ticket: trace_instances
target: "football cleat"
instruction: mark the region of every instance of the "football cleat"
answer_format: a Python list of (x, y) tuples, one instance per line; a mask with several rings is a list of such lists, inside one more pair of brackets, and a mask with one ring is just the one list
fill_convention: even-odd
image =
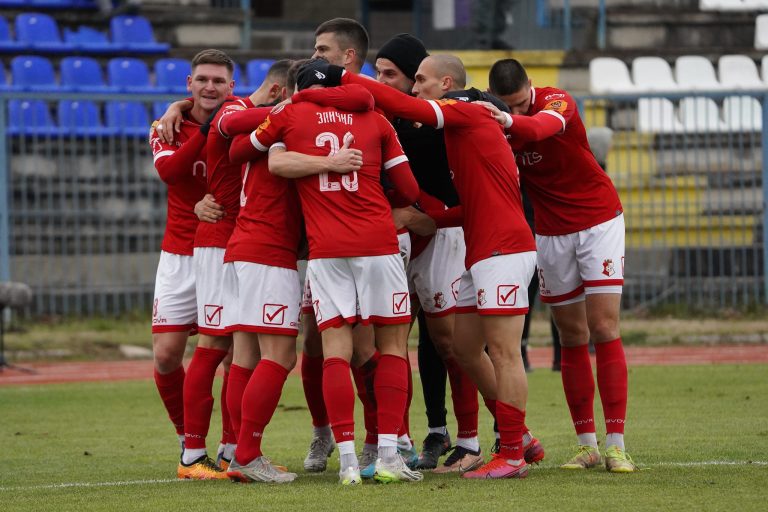
[(310, 447), (304, 462), (304, 469), (308, 472), (324, 472), (327, 468), (328, 460), (335, 448), (335, 441), (330, 437), (314, 437), (311, 442)]
[(422, 452), (419, 456), (415, 469), (433, 469), (437, 467), (439, 458), (450, 450), (451, 446), (451, 440), (449, 434), (446, 433), (445, 435), (432, 432), (424, 439), (422, 447)]
[(637, 467), (631, 457), (626, 452), (615, 445), (612, 445), (607, 448), (605, 455), (605, 467), (609, 472), (620, 473), (625, 473), (637, 471)]
[(398, 452), (402, 457), (406, 464), (409, 468), (414, 469), (419, 459), (418, 453), (416, 451), (415, 447), (412, 446), (410, 449), (398, 448)]
[(525, 463), (529, 464), (537, 464), (545, 458), (545, 452), (541, 443), (538, 439), (532, 438), (531, 442), (527, 445), (523, 446)]
[(465, 472), (463, 475), (464, 478), (475, 479), (495, 479), (516, 478), (521, 479), (526, 477), (528, 472), (528, 465), (523, 461), (519, 464), (511, 464), (510, 461), (494, 453), (490, 462), (473, 471)]
[(376, 459), (374, 479), (380, 483), (391, 483), (400, 481), (407, 482), (414, 482), (423, 480), (423, 473), (409, 469), (402, 457), (399, 454), (386, 462), (380, 458)]
[(226, 474), (233, 481), (245, 483), (257, 482), (280, 483), (289, 483), (297, 478), (297, 474), (280, 470), (273, 466), (266, 457), (260, 456), (255, 459), (245, 466), (241, 466), (236, 459), (233, 459)]
[(451, 453), (441, 466), (437, 467), (433, 472), (439, 474), (454, 472), (465, 472), (474, 470), (483, 465), (484, 461), (480, 451), (473, 451), (458, 445), (453, 448)]
[(378, 452), (377, 448), (370, 449), (364, 448), (358, 457), (359, 463), (359, 467), (364, 469), (361, 470), (361, 474), (363, 478), (373, 478), (373, 473), (376, 470), (371, 471), (367, 468), (375, 468), (375, 463), (378, 457)]
[(576, 454), (568, 461), (560, 466), (561, 469), (577, 470), (593, 468), (594, 467), (601, 463), (601, 457), (597, 448), (587, 445), (580, 445)]
[(205, 454), (190, 464), (179, 463), (177, 470), (177, 477), (180, 479), (207, 480), (226, 479), (227, 475), (225, 471), (220, 468), (210, 457)]
[(353, 467), (349, 466), (346, 470), (341, 470), (339, 473), (339, 481), (341, 485), (347, 486), (358, 485), (362, 484), (361, 472), (359, 467)]

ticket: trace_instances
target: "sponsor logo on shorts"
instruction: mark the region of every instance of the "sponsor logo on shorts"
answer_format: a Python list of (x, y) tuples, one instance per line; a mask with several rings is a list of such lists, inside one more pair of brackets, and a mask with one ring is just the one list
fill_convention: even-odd
[(458, 300), (460, 285), (461, 278), (459, 278), (452, 282), (451, 287), (452, 294), (455, 301)]
[(287, 305), (277, 304), (264, 304), (263, 309), (263, 323), (269, 325), (283, 325), (285, 321), (285, 312), (287, 309)]
[(440, 309), (444, 308), (447, 303), (445, 300), (442, 292), (436, 292), (433, 298), (434, 302), (434, 307)]
[(624, 277), (625, 273), (625, 258), (623, 255), (621, 258), (621, 276)]
[(405, 314), (409, 312), (408, 292), (397, 292), (392, 295), (393, 303), (393, 314)]
[(516, 304), (517, 292), (520, 287), (519, 285), (499, 285), (497, 288), (497, 306), (508, 307), (515, 306)]
[(204, 305), (204, 317), (205, 325), (212, 327), (219, 327), (221, 324), (221, 317), (223, 306), (219, 305)]
[(482, 306), (486, 304), (487, 300), (486, 299), (486, 293), (484, 289), (479, 289), (477, 293), (477, 300), (478, 306)]
[(603, 270), (602, 272), (605, 276), (610, 277), (614, 275), (615, 271), (614, 264), (612, 259), (607, 259), (603, 261)]
[(153, 318), (157, 318), (158, 316), (158, 307), (159, 299), (156, 298), (154, 301), (153, 306)]
[(319, 324), (322, 320), (322, 314), (319, 305), (319, 299), (312, 301), (312, 306), (315, 316), (317, 324), (318, 322)]
[(155, 298), (153, 305), (153, 311), (152, 324), (154, 325), (167, 323), (167, 319), (159, 314), (159, 299)]

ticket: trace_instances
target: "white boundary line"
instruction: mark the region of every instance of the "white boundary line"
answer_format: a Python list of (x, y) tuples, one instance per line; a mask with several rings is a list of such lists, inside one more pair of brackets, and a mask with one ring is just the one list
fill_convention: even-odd
[[(193, 480), (171, 479), (148, 479), (146, 480), (118, 481), (110, 482), (77, 482), (37, 485), (0, 487), (0, 492), (55, 489), (81, 488), (116, 487), (141, 485), (170, 484), (189, 482)], [(719, 466), (768, 466), (768, 461), (742, 461), (713, 460), (709, 461), (675, 462), (661, 462), (641, 465), (639, 469), (651, 469), (655, 467), (696, 467)], [(308, 473), (306, 474), (301, 474), (299, 478), (323, 476), (323, 473)], [(556, 469), (558, 466), (544, 466), (538, 469), (545, 470)]]

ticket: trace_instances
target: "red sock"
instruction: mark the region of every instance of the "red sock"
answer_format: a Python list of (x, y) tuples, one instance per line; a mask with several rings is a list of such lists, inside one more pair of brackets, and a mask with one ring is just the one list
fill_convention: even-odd
[(155, 383), (161, 398), (171, 420), (178, 435), (184, 435), (184, 410), (183, 393), (185, 377), (185, 371), (183, 365), (170, 373), (166, 374), (161, 374), (155, 369), (154, 373)]
[(202, 449), (206, 447), (205, 441), (209, 428), (213, 405), (212, 386), (217, 368), (229, 351), (209, 348), (197, 347), (194, 353), (187, 370), (187, 375), (184, 382), (184, 415), (185, 447), (192, 449)]
[(378, 412), (377, 419), (379, 434), (396, 434), (401, 426), (407, 400), (408, 389), (407, 362), (404, 358), (394, 355), (386, 354), (380, 357), (375, 380), (375, 392), (378, 399)]
[(585, 345), (570, 347), (563, 346), (561, 350), (561, 376), (566, 399), (575, 429), (577, 434), (591, 433), (595, 432), (593, 403), (595, 388), (588, 346), (586, 343)]
[(352, 368), (352, 373), (357, 391), (358, 397), (363, 405), (364, 421), (366, 432), (365, 444), (378, 444), (377, 407), (377, 403), (374, 388), (374, 380), (380, 356), (377, 350), (368, 361), (358, 368)]
[(343, 359), (334, 357), (325, 359), (323, 366), (323, 394), (329, 419), (336, 443), (347, 441), (354, 441), (354, 391), (349, 374), (351, 365)]
[(477, 386), (474, 383), (454, 359), (449, 359), (444, 361), (450, 382), (452, 400), (458, 428), (457, 438), (472, 438), (478, 436), (478, 423), (479, 407)]
[(525, 420), (525, 411), (518, 409), (507, 403), (497, 400), (496, 402), (498, 426), (500, 435), (500, 446), (499, 455), (504, 458), (514, 460), (523, 459), (522, 441), (523, 431), (523, 427)]
[(229, 377), (227, 387), (227, 407), (234, 436), (233, 443), (237, 443), (240, 431), (242, 404), (243, 395), (246, 387), (254, 370), (245, 368), (232, 364), (230, 367)]
[(409, 358), (406, 358), (408, 384), (406, 405), (400, 429), (399, 428), (398, 437), (406, 435), (410, 438), (409, 410), (411, 405), (413, 394), (413, 386), (412, 371)]
[(322, 386), (323, 370), (323, 356), (312, 357), (303, 352), (301, 364), (301, 375), (305, 397), (312, 420), (313, 426), (318, 427), (327, 426), (329, 423), (328, 416), (323, 396)]
[(496, 421), (497, 418), (497, 401), (484, 398), (483, 399), (483, 400), (487, 408)]
[(608, 342), (595, 344), (597, 373), (597, 381), (605, 419), (607, 433), (624, 433), (624, 428), (626, 415), (628, 384), (626, 359), (622, 344), (621, 337)]
[(289, 371), (278, 363), (265, 359), (261, 359), (254, 370), (244, 392), (242, 402), (242, 418), (235, 457), (239, 464), (245, 465), (262, 455), (261, 446), (264, 430), (269, 423), (279, 402), (283, 387)]
[(222, 385), (220, 398), (222, 422), (222, 433), (221, 444), (234, 444), (237, 442), (237, 438), (232, 427), (231, 418), (227, 404), (228, 383), (230, 374), (230, 371), (225, 371)]

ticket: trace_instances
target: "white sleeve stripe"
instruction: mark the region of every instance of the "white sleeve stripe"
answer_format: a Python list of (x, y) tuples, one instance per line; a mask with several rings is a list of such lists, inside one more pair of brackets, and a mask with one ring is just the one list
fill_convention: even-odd
[(433, 100), (428, 100), (428, 102), (432, 107), (436, 113), (437, 121), (435, 128), (440, 129), (444, 128), (444, 117), (441, 109), (439, 105)]
[(253, 131), (250, 136), (250, 140), (253, 146), (258, 150), (263, 152), (267, 152), (268, 148), (259, 142), (259, 141), (256, 136), (256, 132), (254, 131)]
[(155, 156), (154, 155), (153, 162), (157, 162), (160, 158), (167, 156), (173, 155), (176, 151), (168, 150), (158, 152)]
[(563, 126), (563, 131), (565, 131), (566, 127), (566, 122), (563, 116), (558, 112), (551, 110), (542, 110), (541, 113), (543, 113), (554, 116), (555, 117), (560, 120)]
[(272, 144), (269, 149), (270, 152), (274, 149), (280, 148), (287, 149), (285, 144), (282, 142), (277, 142), (273, 144)]
[(404, 162), (407, 162), (408, 160), (407, 156), (403, 155), (401, 155), (387, 161), (383, 164), (383, 168), (386, 170), (394, 167)]
[(230, 138), (222, 131), (221, 126), (222, 119), (224, 118), (224, 115), (223, 115), (219, 117), (217, 124), (217, 130), (220, 134), (221, 135), (226, 138)]

